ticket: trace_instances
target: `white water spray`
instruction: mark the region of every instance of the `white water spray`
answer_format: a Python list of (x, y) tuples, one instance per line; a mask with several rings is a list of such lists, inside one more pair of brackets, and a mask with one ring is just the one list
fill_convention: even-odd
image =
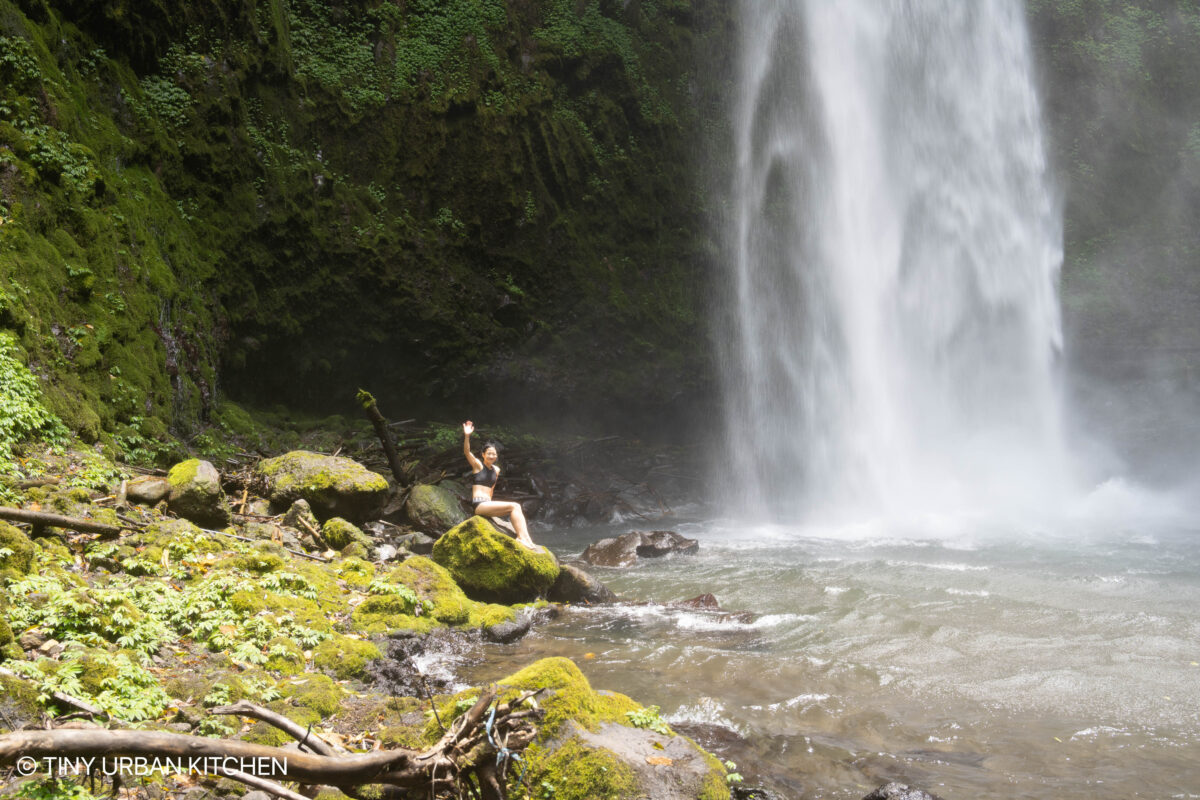
[(1060, 214), (1048, 175), (1024, 11), (1019, 0), (756, 0), (742, 3), (740, 65), (734, 123), (736, 159), (731, 236), (733, 323), (725, 353), (731, 486), (747, 507), (813, 515), (962, 513), (1035, 508), (1066, 491), (1055, 362), (1063, 344), (1056, 283), (1062, 257)]

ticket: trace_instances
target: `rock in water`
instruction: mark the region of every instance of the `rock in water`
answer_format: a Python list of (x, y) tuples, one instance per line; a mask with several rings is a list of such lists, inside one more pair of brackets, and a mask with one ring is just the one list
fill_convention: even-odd
[(582, 555), (582, 560), (593, 566), (616, 567), (627, 567), (637, 562), (638, 558), (637, 549), (641, 542), (641, 535), (635, 531), (613, 538), (607, 538), (589, 545)]
[(580, 568), (567, 564), (561, 564), (558, 578), (548, 592), (547, 599), (553, 602), (604, 604), (616, 602), (617, 596), (602, 583)]
[(672, 531), (653, 531), (649, 532), (633, 531), (614, 538), (604, 539), (589, 546), (582, 555), (582, 560), (594, 566), (621, 567), (631, 566), (640, 558), (655, 558), (678, 554), (695, 554), (699, 548), (698, 541), (684, 537)]
[(930, 794), (920, 789), (896, 782), (890, 782), (880, 786), (862, 799), (865, 800), (941, 800), (938, 796)]
[(219, 473), (211, 463), (196, 458), (179, 463), (170, 469), (167, 479), (170, 488), (167, 499), (169, 509), (178, 516), (201, 525), (216, 527), (226, 525), (231, 520), (231, 511), (222, 491)]
[(274, 507), (281, 509), (289, 506), (298, 499), (305, 499), (319, 517), (340, 516), (352, 522), (360, 522), (370, 518), (380, 510), (388, 492), (388, 484), (384, 478), (350, 459), (302, 451), (293, 451), (281, 456), (260, 462), (255, 470), (267, 481), (269, 498)]
[(437, 536), (466, 520), (468, 516), (462, 509), (459, 499), (454, 493), (440, 486), (434, 485), (417, 485), (412, 488), (405, 506), (406, 516), (416, 530)]
[(433, 549), (433, 560), (447, 569), (453, 578), (471, 599), (506, 604), (529, 602), (545, 596), (559, 574), (559, 567), (553, 555), (546, 550), (534, 552), (498, 531), (484, 517), (474, 516), (450, 530), (438, 539)]

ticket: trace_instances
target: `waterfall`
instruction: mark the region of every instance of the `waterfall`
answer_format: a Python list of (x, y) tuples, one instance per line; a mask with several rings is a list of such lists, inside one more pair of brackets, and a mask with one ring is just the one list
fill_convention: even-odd
[(1047, 163), (1024, 10), (1017, 0), (743, 0), (740, 7), (741, 40), (732, 123), (735, 158), (727, 241), (730, 275), (723, 369), (729, 458), (721, 470), (733, 502), (779, 515), (899, 514), (1039, 506), (1064, 490), (1066, 476), (1056, 364), (1063, 344), (1056, 282), (1061, 262), (1061, 217)]

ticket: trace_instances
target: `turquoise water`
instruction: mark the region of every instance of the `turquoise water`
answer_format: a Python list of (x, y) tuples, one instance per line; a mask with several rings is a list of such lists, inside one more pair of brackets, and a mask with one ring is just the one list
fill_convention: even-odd
[[(1094, 499), (1084, 513), (1063, 515), (1051, 524), (932, 518), (823, 527), (748, 524), (727, 520), (681, 519), (534, 532), (561, 557), (577, 556), (590, 541), (632, 529), (670, 528), (701, 541), (700, 554), (593, 572), (621, 596), (643, 604), (574, 610), (516, 644), (500, 648), (469, 677), (490, 679), (545, 655), (562, 655), (576, 660), (595, 687), (625, 692), (644, 704), (658, 704), (668, 721), (714, 723), (736, 730), (788, 797), (857, 798), (886, 778), (908, 780), (949, 798), (1145, 798), (1200, 797), (1200, 528), (1179, 515), (1150, 513), (1153, 501), (1130, 517), (1123, 488), (1109, 489), (1124, 500)], [(667, 605), (707, 591), (717, 595), (723, 609), (756, 613), (751, 623)]]

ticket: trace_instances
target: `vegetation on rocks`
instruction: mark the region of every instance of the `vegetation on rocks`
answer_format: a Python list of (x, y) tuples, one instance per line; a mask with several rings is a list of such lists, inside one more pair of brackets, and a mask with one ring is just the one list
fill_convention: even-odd
[(545, 596), (559, 574), (558, 562), (547, 550), (531, 551), (508, 536), (501, 533), (484, 517), (474, 516), (443, 534), (434, 545), (433, 560), (443, 566), (468, 595), (487, 602), (529, 602)]

